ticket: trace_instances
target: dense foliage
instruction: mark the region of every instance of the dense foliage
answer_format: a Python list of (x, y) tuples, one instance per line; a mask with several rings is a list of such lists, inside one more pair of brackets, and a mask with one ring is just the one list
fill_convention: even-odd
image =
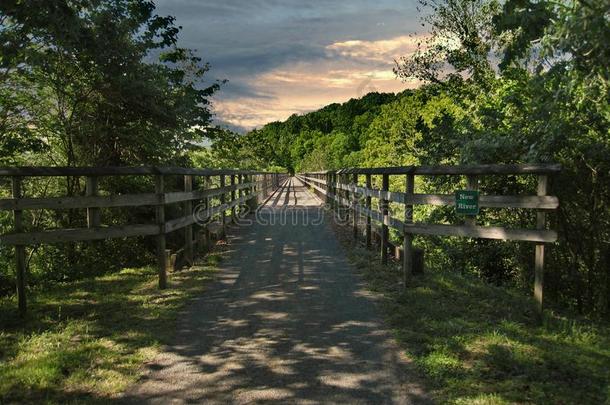
[[(186, 152), (206, 137), (211, 116), (208, 99), (218, 88), (218, 83), (206, 84), (202, 81), (209, 67), (188, 50), (176, 46), (180, 27), (174, 26), (174, 18), (157, 16), (152, 0), (8, 0), (0, 2), (0, 165), (94, 166), (186, 163)], [(47, 280), (66, 280), (113, 270), (120, 264), (139, 264), (148, 260), (145, 240), (132, 240), (128, 246), (119, 240), (88, 244), (71, 244), (60, 246), (39, 246), (28, 252), (31, 285)], [(24, 184), (25, 196), (80, 195), (84, 194), (84, 178), (28, 179)], [(52, 212), (28, 211), (25, 219), (27, 228), (81, 227), (86, 217), (81, 209)], [(150, 191), (154, 185), (133, 178), (114, 179), (102, 178), (99, 185), (103, 193)], [(13, 250), (0, 246), (0, 293), (13, 291), (11, 256)], [(105, 223), (137, 222), (141, 214), (150, 217), (151, 212), (128, 212), (115, 210), (103, 213)], [(5, 211), (0, 223), (5, 233), (12, 223)], [(4, 183), (2, 187), (5, 191), (11, 187)]]
[[(428, 84), (395, 95), (375, 93), (280, 122), (271, 123), (249, 133), (241, 139), (242, 153), (257, 157), (260, 165), (270, 162), (296, 172), (355, 166), (366, 167), (419, 164), (558, 162), (563, 165), (563, 172), (553, 180), (552, 192), (560, 198), (561, 207), (551, 221), (560, 234), (560, 241), (552, 247), (546, 276), (548, 297), (556, 305), (572, 307), (582, 312), (607, 316), (610, 308), (610, 146), (608, 93), (610, 54), (607, 2), (509, 0), (501, 7), (492, 0), (440, 0), (421, 3), (432, 8), (424, 21), (430, 25), (431, 36), (414, 54), (398, 61), (395, 72), (402, 77), (416, 77)], [(427, 238), (419, 241), (438, 254), (432, 259), (479, 274), (496, 283), (511, 282), (530, 287), (532, 274), (531, 245)], [(518, 210), (508, 211), (486, 210), (479, 219), (483, 223), (500, 223), (516, 227), (533, 226), (534, 217)], [(508, 179), (483, 179), (485, 190), (510, 194), (535, 192), (535, 179)], [(416, 211), (419, 220), (455, 221), (452, 212), (442, 209)], [(417, 188), (450, 192), (456, 185), (427, 180)]]

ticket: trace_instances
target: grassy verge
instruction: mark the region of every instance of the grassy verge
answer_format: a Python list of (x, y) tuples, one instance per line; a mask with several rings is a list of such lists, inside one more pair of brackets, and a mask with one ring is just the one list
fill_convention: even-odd
[(535, 310), (531, 298), (518, 292), (492, 286), (478, 279), (447, 271), (429, 271), (424, 275), (416, 277), (411, 287), (404, 294), (399, 291), (397, 282), (401, 271), (398, 265), (380, 266), (376, 254), (352, 245), (347, 234), (338, 231), (343, 243), (351, 245), (347, 251), (352, 261), (361, 271), (371, 290), (380, 294), (384, 314), (399, 343), (413, 361), (427, 383), (428, 390), (439, 403), (464, 404), (507, 404), (512, 403), (561, 404), (610, 404), (609, 388), (610, 370), (610, 330), (607, 325), (597, 325), (548, 313), (542, 325), (536, 321)]
[(126, 269), (118, 273), (93, 279), (58, 285), (55, 289), (30, 294), (28, 319), (20, 320), (16, 315), (16, 306), (13, 299), (0, 300), (0, 403), (105, 403), (138, 379), (143, 363), (152, 358), (173, 334), (173, 325), (179, 308), (191, 297), (201, 292), (213, 274), (219, 255), (212, 254), (192, 268), (171, 275), (169, 289), (158, 291), (156, 273), (152, 268)]

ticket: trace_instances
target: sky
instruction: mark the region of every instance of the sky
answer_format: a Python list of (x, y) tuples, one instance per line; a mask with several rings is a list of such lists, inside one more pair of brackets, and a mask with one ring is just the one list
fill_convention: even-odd
[(208, 80), (229, 80), (213, 98), (213, 107), (216, 123), (241, 132), (278, 120), (284, 120), (294, 113), (305, 113), (334, 102), (343, 102), (372, 91), (395, 92), (418, 86), (417, 82), (402, 82), (394, 77), (392, 70), (395, 59), (413, 52), (421, 26), (415, 0), (156, 0), (158, 15), (172, 15), (176, 17), (176, 25), (182, 26), (179, 45), (196, 50), (196, 54), (211, 65)]

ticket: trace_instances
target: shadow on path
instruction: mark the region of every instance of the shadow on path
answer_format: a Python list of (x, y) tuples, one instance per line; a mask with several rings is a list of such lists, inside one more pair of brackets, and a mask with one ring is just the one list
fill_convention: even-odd
[[(405, 375), (406, 363), (400, 356), (381, 320), (372, 298), (364, 289), (346, 259), (333, 233), (325, 223), (314, 225), (307, 215), (318, 215), (320, 201), (293, 178), (288, 180), (267, 202), (267, 206), (275, 207), (283, 199), (284, 207), (298, 204), (310, 204), (295, 221), (276, 222), (272, 225), (257, 224), (232, 230), (229, 234), (230, 249), (227, 260), (220, 264), (218, 280), (209, 290), (186, 307), (180, 318), (176, 339), (148, 368), (145, 378), (124, 396), (127, 402), (166, 403), (393, 403), (428, 402), (422, 390)], [(262, 215), (277, 215), (276, 211), (270, 210)]]

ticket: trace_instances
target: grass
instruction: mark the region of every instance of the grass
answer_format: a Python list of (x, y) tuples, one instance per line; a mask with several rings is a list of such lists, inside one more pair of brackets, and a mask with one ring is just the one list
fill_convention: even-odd
[[(381, 296), (381, 303), (387, 322), (392, 329), (398, 342), (415, 364), (433, 398), (439, 403), (460, 404), (511, 404), (515, 403), (556, 404), (610, 404), (610, 335), (608, 325), (594, 324), (550, 313), (546, 314), (542, 323), (537, 318), (532, 299), (520, 292), (490, 285), (479, 279), (448, 271), (431, 271), (416, 277), (405, 293), (400, 291), (398, 282), (401, 270), (397, 264), (381, 266), (377, 255), (364, 249), (350, 245), (348, 252), (350, 259), (361, 271), (370, 288)], [(347, 245), (349, 237), (344, 233), (340, 238)]]
[(220, 256), (213, 253), (192, 268), (171, 274), (168, 290), (158, 290), (156, 272), (151, 268), (126, 269), (118, 273), (92, 279), (58, 285), (54, 289), (30, 294), (29, 310), (26, 320), (17, 318), (15, 298), (0, 300), (0, 403), (106, 403), (139, 379), (143, 363), (154, 357), (173, 334), (173, 325), (179, 309), (191, 298), (202, 291), (213, 273)]

